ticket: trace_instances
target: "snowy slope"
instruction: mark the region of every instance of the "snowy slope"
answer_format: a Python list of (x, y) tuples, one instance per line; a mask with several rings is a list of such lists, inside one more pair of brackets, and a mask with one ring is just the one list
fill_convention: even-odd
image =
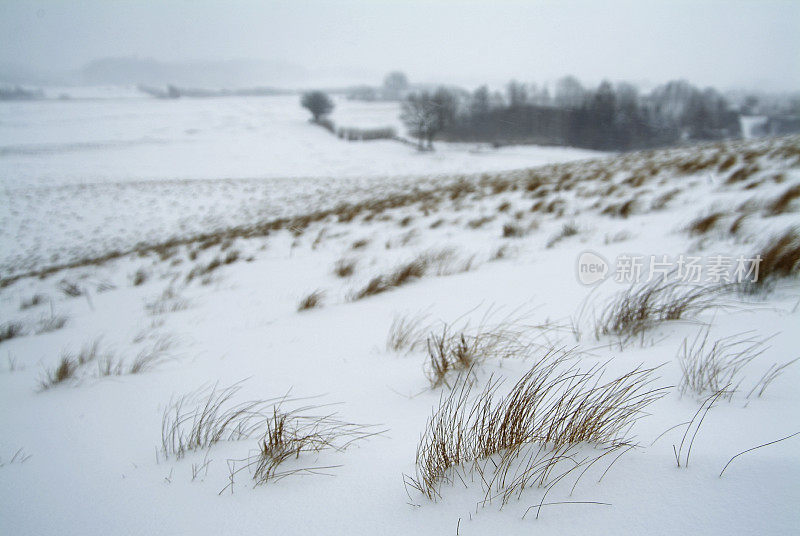
[[(123, 95), (105, 98), (3, 103), (0, 107), (0, 252), (0, 270), (7, 273), (72, 261), (112, 249), (130, 249), (140, 241), (149, 242), (256, 222), (265, 217), (290, 214), (335, 197), (353, 199), (361, 191), (388, 188), (400, 191), (408, 187), (410, 177), (503, 170), (592, 157), (600, 153), (567, 148), (509, 147), (476, 151), (473, 144), (437, 144), (437, 152), (420, 154), (410, 147), (394, 141), (346, 142), (308, 122), (308, 113), (299, 106), (299, 97), (271, 97), (161, 100)], [(368, 128), (395, 125), (400, 132), (398, 103), (362, 103), (340, 100), (332, 118), (343, 126)]]
[[(772, 215), (768, 204), (800, 181), (800, 137), (650, 152), (477, 176), (418, 179), (424, 192), (403, 197), (395, 190), (365, 189), (352, 196), (346, 182), (325, 186), (327, 199), (305, 199), (307, 216), (247, 230), (220, 225), (218, 238), (155, 249), (101, 263), (13, 281), (0, 290), (2, 322), (19, 322), (23, 334), (1, 342), (0, 406), (0, 531), (4, 534), (218, 534), (222, 533), (449, 534), (788, 534), (799, 522), (800, 440), (798, 436), (738, 457), (719, 478), (722, 467), (738, 452), (800, 431), (800, 365), (789, 366), (760, 396), (746, 396), (771, 365), (797, 358), (800, 287), (796, 278), (782, 279), (766, 293), (721, 292), (709, 308), (679, 320), (656, 322), (631, 340), (594, 332), (606, 299), (629, 287), (611, 278), (591, 288), (576, 278), (578, 256), (588, 249), (611, 261), (622, 255), (752, 256), (770, 236), (799, 223), (797, 198)], [(481, 388), (493, 377), (502, 393), (535, 364), (545, 348), (572, 348), (581, 371), (605, 364), (607, 378), (625, 374), (640, 365), (658, 367), (654, 386), (666, 391), (625, 434), (634, 448), (596, 463), (575, 485), (574, 473), (551, 488), (532, 486), (501, 508), (499, 502), (479, 504), (484, 495), (477, 473), (444, 485), (435, 503), (404, 484), (404, 475), (414, 475), (417, 444), (430, 416), (450, 387), (430, 385), (425, 344), (401, 352), (386, 348), (387, 336), (397, 315), (417, 315), (437, 332), (443, 321), (456, 330), (504, 321), (537, 345), (531, 356), (482, 356), (471, 379)], [(328, 467), (317, 474), (298, 474), (255, 487), (248, 471), (237, 472), (231, 489), (229, 467), (257, 451), (262, 430), (247, 439), (225, 441), (178, 456), (162, 450), (162, 418), (171, 401), (204, 387), (237, 385), (234, 403), (289, 396), (317, 398), (295, 404), (338, 404), (323, 410), (381, 433), (340, 451), (327, 449), (284, 462), (286, 468)], [(766, 350), (741, 369), (739, 391), (711, 408), (694, 438), (688, 466), (677, 467), (673, 450), (708, 394), (681, 392), (680, 346), (707, 326), (712, 339), (738, 335), (765, 341)], [(428, 254), (427, 272), (383, 293), (352, 299), (371, 279)], [(74, 352), (99, 339), (100, 354), (77, 367), (74, 377), (42, 391), (38, 384), (66, 352)], [(102, 375), (105, 358), (128, 369), (137, 356), (165, 340), (171, 342), (143, 372)], [(316, 289), (322, 291), (321, 306), (298, 313), (298, 303)], [(686, 230), (696, 217), (721, 213), (703, 232)], [(339, 277), (333, 271), (339, 259), (355, 260), (353, 275)], [(59, 314), (67, 319), (62, 328), (35, 334)], [(317, 213), (345, 199), (361, 205)], [(600, 445), (579, 444), (578, 456), (591, 455)], [(22, 308), (21, 304), (40, 294), (42, 302)], [(202, 180), (185, 185), (203, 192)], [(273, 214), (252, 214), (268, 223)]]

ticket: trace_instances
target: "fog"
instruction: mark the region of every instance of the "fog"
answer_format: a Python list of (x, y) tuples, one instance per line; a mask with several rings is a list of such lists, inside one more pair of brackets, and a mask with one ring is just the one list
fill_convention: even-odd
[(472, 86), (482, 83), (501, 84), (512, 78), (543, 82), (571, 73), (590, 84), (605, 79), (635, 81), (645, 86), (684, 77), (698, 84), (727, 88), (790, 90), (800, 88), (800, 3), (788, 1), (590, 2), (404, 1), (293, 2), (219, 1), (83, 1), (77, 2), (4, 0), (0, 5), (0, 62), (8, 69), (26, 70), (53, 75), (77, 70), (90, 61), (105, 57), (152, 58), (163, 62), (251, 60), (266, 61), (262, 83), (300, 86), (376, 82), (390, 69), (404, 70), (413, 81), (454, 83)]

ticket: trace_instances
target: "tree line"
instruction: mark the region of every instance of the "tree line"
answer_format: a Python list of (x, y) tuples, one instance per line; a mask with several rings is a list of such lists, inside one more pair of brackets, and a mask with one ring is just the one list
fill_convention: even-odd
[(701, 90), (684, 81), (673, 81), (656, 88), (648, 94), (641, 94), (633, 84), (602, 82), (596, 89), (586, 88), (574, 77), (565, 77), (558, 81), (553, 97), (547, 88), (510, 81), (505, 92), (491, 92), (487, 86), (481, 86), (471, 93), (455, 89), (441, 87), (434, 91), (422, 91), (409, 94), (401, 104), (401, 118), (422, 149), (431, 149), (434, 138), (452, 141), (485, 142), (494, 144), (525, 143), (564, 145), (601, 150), (628, 150), (667, 145), (686, 140), (713, 140), (740, 136), (738, 113), (730, 108), (723, 96), (712, 88)]

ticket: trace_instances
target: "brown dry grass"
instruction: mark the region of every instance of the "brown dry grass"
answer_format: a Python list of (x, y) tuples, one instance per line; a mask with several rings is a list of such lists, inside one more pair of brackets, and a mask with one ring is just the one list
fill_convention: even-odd
[[(441, 398), (437, 409), (428, 422), (417, 449), (415, 476), (405, 476), (405, 483), (431, 500), (439, 499), (442, 483), (470, 480), (468, 473), (477, 473), (485, 494), (484, 505), (498, 497), (503, 505), (529, 487), (551, 485), (579, 467), (598, 461), (604, 454), (588, 457), (578, 463), (574, 458), (577, 446), (584, 444), (608, 451), (631, 445), (626, 435), (634, 422), (644, 415), (644, 409), (667, 392), (664, 388), (653, 388), (654, 369), (638, 368), (608, 381), (603, 381), (604, 368), (599, 365), (583, 371), (568, 362), (573, 358), (569, 351), (550, 349), (543, 354), (526, 374), (503, 396), (499, 394), (500, 381), (490, 380), (480, 392), (474, 394), (473, 382), (462, 380), (457, 387)], [(571, 460), (565, 472), (561, 462)]]

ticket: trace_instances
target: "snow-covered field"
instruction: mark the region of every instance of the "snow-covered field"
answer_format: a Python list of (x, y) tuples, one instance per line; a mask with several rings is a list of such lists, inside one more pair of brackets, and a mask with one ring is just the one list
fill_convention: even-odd
[[(297, 96), (159, 100), (124, 90), (104, 88), (66, 90), (75, 99), (1, 103), (0, 109), (0, 171), (2, 206), (0, 213), (0, 272), (28, 271), (38, 266), (60, 264), (113, 249), (128, 250), (140, 241), (149, 242), (236, 225), (249, 224), (264, 217), (290, 214), (339, 197), (351, 199), (361, 191), (380, 188), (405, 189), (409, 183), (398, 181), (400, 176), (411, 177), (504, 170), (597, 156), (593, 152), (566, 148), (508, 147), (496, 150), (465, 144), (437, 144), (437, 152), (422, 154), (396, 141), (344, 142), (321, 128), (310, 124)], [(340, 126), (367, 128), (393, 125), (401, 132), (397, 103), (358, 103), (341, 99), (331, 118)]]
[[(214, 230), (217, 236), (154, 247), (99, 263), (9, 282), (0, 290), (4, 340), (0, 344), (0, 534), (531, 534), (789, 534), (799, 523), (800, 436), (738, 456), (719, 477), (731, 456), (800, 431), (800, 364), (789, 365), (760, 392), (771, 366), (797, 359), (800, 286), (795, 276), (776, 278), (755, 293), (727, 287), (704, 293), (680, 314), (643, 320), (630, 335), (623, 329), (601, 329), (606, 301), (631, 285), (614, 279), (625, 258), (643, 257), (642, 277), (647, 279), (650, 256), (701, 257), (706, 271), (715, 256), (752, 258), (772, 236), (800, 223), (800, 137), (747, 141), (536, 166), (540, 163), (586, 157), (578, 152), (522, 148), (480, 155), (444, 146), (434, 155), (411, 155), (403, 145), (346, 145), (305, 123), (294, 102), (275, 112), (293, 135), (281, 138), (289, 154), (271, 159), (256, 150), (268, 136), (257, 100), (226, 100), (243, 141), (218, 148), (226, 114), (213, 112), (220, 123), (212, 134), (164, 133), (171, 141), (97, 150), (102, 157), (80, 177), (90, 149), (4, 153), (0, 158), (11, 214), (4, 214), (3, 247), (22, 248), (67, 248), (95, 237), (118, 237), (124, 244)], [(549, 474), (538, 473), (522, 454), (508, 475), (537, 475), (504, 505), (499, 497), (512, 483), (485, 485), (504, 452), (447, 469), (436, 482), (436, 501), (408, 484), (420, 475), (416, 451), (430, 418), (452, 391), (472, 382), (474, 395), (495, 379), (499, 398), (530, 370), (561, 354), (582, 374), (603, 370), (604, 382), (652, 366), (650, 387), (660, 396), (614, 433), (558, 445), (539, 436), (513, 447), (554, 463)], [(716, 388), (684, 389), (680, 347), (707, 332), (709, 341), (740, 341), (753, 357), (727, 378), (735, 392), (721, 396), (705, 414)], [(221, 434), (191, 433), (194, 411), (211, 389), (232, 395), (221, 407), (244, 409)], [(303, 441), (268, 448), (277, 415), (285, 415), (287, 434), (305, 422), (305, 435), (326, 439), (282, 460), (256, 487), (258, 452), (273, 461)], [(445, 324), (455, 343), (484, 341), (438, 381), (429, 356)], [(587, 250), (611, 262), (609, 278), (593, 286), (579, 283), (577, 260)], [(66, 207), (83, 187), (88, 190), (65, 220), (52, 206), (30, 217), (23, 211), (49, 198)], [(99, 140), (159, 138), (145, 120), (129, 138), (115, 131), (109, 116), (99, 112), (108, 131)], [(212, 102), (161, 103), (187, 119)], [(386, 344), (402, 317), (416, 327), (405, 340)], [(57, 131), (50, 140), (19, 137), (18, 146), (68, 142)], [(708, 270), (692, 290), (714, 288)], [(221, 169), (248, 180), (227, 181), (213, 175)], [(226, 160), (241, 152), (243, 163), (218, 162), (202, 148)], [(600, 407), (610, 411), (630, 400), (624, 397)], [(254, 131), (243, 133), (242, 117), (252, 117)], [(575, 409), (574, 422), (589, 417), (585, 407)], [(10, 170), (20, 170), (20, 186), (11, 184)], [(737, 358), (725, 351), (716, 364)], [(355, 158), (351, 169), (338, 151)], [(250, 206), (247, 215), (227, 214)], [(12, 129), (3, 121), (3, 140)]]

